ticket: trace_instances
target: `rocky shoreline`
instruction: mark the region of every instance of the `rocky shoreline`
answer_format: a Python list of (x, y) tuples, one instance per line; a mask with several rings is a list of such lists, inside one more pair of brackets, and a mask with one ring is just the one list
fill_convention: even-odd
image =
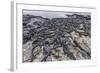
[(72, 60), (80, 60), (91, 59), (91, 16), (89, 15), (85, 15), (77, 14), (67, 15), (66, 13), (66, 18), (53, 18), (51, 19), (42, 17), (42, 16), (27, 15), (23, 15), (23, 39), (22, 56), (23, 56), (22, 59), (23, 62), (38, 62), (51, 61), (55, 61)]

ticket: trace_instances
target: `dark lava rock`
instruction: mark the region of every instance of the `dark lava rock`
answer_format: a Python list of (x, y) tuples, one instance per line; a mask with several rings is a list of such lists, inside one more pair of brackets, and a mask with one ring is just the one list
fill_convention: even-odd
[[(53, 61), (70, 60), (78, 60), (87, 59), (91, 59), (91, 50), (90, 46), (91, 34), (91, 16), (89, 15), (76, 14), (78, 13), (74, 14), (71, 15), (67, 14), (65, 18), (61, 17), (57, 18), (45, 18), (41, 16), (27, 15), (23, 15), (23, 51), (23, 62), (33, 62), (38, 61), (36, 62), (45, 61)], [(31, 43), (31, 45), (27, 44), (30, 43)]]

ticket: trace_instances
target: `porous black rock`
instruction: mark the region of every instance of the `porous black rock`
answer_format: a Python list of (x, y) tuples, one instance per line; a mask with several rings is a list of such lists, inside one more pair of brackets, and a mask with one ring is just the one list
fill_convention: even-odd
[[(91, 15), (84, 15), (76, 13), (77, 14), (71, 14), (73, 15), (66, 14), (66, 17), (62, 18), (64, 17), (47, 18), (41, 17), (43, 16), (27, 15), (23, 15), (23, 51), (23, 62), (27, 62), (42, 61), (51, 61), (58, 60), (56, 61), (65, 60), (78, 60), (87, 59), (91, 59), (91, 50), (90, 46), (91, 34)], [(31, 48), (28, 47), (30, 45), (26, 44), (30, 42), (31, 40)], [(29, 50), (29, 52), (25, 52)], [(59, 49), (61, 50), (56, 50)], [(26, 49), (27, 47), (28, 49)], [(28, 55), (29, 53), (29, 57)], [(25, 47), (26, 45), (26, 48)]]

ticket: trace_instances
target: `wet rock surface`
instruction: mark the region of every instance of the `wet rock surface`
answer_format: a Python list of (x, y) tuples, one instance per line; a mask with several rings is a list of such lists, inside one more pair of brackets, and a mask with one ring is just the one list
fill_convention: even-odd
[(71, 60), (82, 60), (91, 59), (91, 26), (91, 16), (89, 15), (83, 15), (76, 13), (78, 14), (71, 14), (73, 15), (66, 14), (66, 18), (55, 18), (49, 19), (51, 18), (45, 18), (41, 16), (27, 15), (23, 15), (23, 39), (22, 56), (22, 61), (25, 62), (37, 62), (50, 61), (54, 61)]

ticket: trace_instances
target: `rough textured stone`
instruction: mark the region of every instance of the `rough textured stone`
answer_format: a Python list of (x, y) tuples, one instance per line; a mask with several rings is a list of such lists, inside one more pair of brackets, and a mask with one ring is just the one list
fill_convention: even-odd
[[(68, 14), (66, 12), (65, 17), (58, 17), (48, 18), (40, 16), (36, 16), (33, 14), (34, 15), (27, 14), (29, 15), (23, 15), (23, 41), (22, 54), (23, 62), (35, 62), (50, 61), (54, 61), (71, 60), (80, 60), (91, 59), (91, 26), (91, 15), (87, 13), (82, 14), (80, 13), (73, 13), (75, 12)], [(84, 15), (85, 14), (87, 15)]]

